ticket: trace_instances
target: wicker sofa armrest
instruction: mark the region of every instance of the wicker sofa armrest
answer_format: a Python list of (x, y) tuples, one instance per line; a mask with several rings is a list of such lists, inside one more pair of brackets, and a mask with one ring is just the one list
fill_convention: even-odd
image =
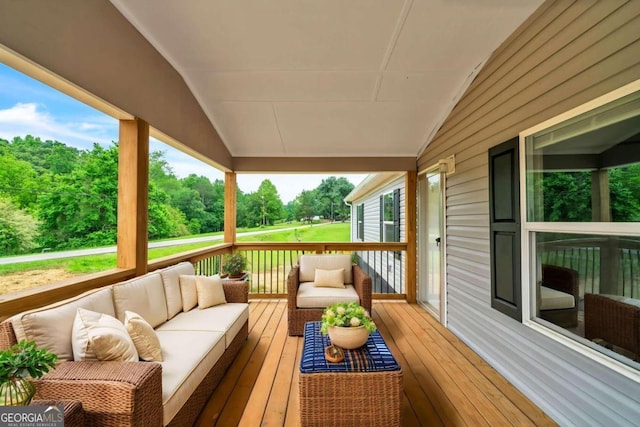
[(352, 269), (353, 275), (353, 285), (360, 298), (360, 302), (362, 306), (371, 313), (372, 307), (372, 284), (371, 277), (364, 272), (361, 267), (357, 265), (353, 265)]
[(37, 390), (36, 399), (73, 400), (81, 400), (85, 415), (85, 424), (93, 426), (163, 426), (162, 389), (162, 368), (159, 363), (145, 362), (126, 362), (69, 361), (59, 363), (55, 370), (34, 381)]
[(242, 281), (223, 281), (223, 287), (226, 301), (229, 303), (248, 303), (248, 282), (245, 280)]
[(291, 308), (295, 308), (297, 305), (297, 295), (299, 284), (299, 266), (296, 265), (292, 267), (288, 275), (287, 280), (287, 290), (288, 306)]

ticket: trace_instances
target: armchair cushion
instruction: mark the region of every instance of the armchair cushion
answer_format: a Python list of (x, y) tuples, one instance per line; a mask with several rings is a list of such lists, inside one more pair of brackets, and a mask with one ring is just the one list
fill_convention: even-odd
[(319, 287), (340, 288), (344, 288), (344, 267), (339, 269), (331, 270), (316, 269), (315, 274), (314, 282), (314, 286)]
[(335, 303), (342, 302), (353, 302), (360, 303), (360, 298), (352, 285), (347, 285), (342, 288), (338, 288), (318, 287), (314, 286), (314, 282), (306, 282), (299, 285), (297, 296), (297, 307), (302, 308), (324, 308)]
[(316, 274), (316, 269), (333, 270), (343, 268), (344, 270), (344, 278), (343, 282), (346, 284), (353, 284), (351, 261), (351, 255), (347, 254), (333, 254), (331, 255), (324, 254), (320, 255), (301, 255), (298, 260), (300, 269), (299, 272), (299, 282), (314, 282)]
[(558, 309), (575, 308), (575, 299), (573, 295), (550, 288), (541, 285), (540, 290), (541, 295), (540, 304), (540, 310), (549, 310)]

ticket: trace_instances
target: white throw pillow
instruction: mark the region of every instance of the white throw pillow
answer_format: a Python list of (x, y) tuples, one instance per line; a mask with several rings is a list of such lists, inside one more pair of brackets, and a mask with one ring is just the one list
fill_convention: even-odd
[(198, 301), (196, 282), (196, 275), (180, 275), (179, 281), (182, 299), (183, 309), (184, 312), (187, 312), (197, 305)]
[(314, 285), (317, 287), (344, 288), (344, 267), (339, 269), (331, 270), (316, 269), (315, 272)]
[(125, 311), (125, 320), (124, 324), (134, 344), (140, 359), (147, 361), (163, 362), (163, 358), (160, 343), (157, 335), (155, 331), (148, 322), (137, 313), (129, 311)]
[(113, 361), (139, 361), (137, 350), (124, 325), (113, 316), (88, 310), (78, 307), (72, 330), (72, 344), (75, 361), (90, 360)]
[(215, 275), (213, 276), (196, 276), (196, 281), (197, 295), (199, 310), (217, 305), (226, 303), (226, 300), (222, 282), (219, 275)]

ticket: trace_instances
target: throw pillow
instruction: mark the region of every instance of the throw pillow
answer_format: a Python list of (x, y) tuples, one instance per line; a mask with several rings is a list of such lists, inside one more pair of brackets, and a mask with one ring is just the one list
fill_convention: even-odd
[(339, 269), (331, 270), (316, 269), (315, 272), (314, 286), (319, 287), (344, 288), (344, 267)]
[(145, 361), (151, 361), (162, 362), (163, 358), (160, 343), (157, 335), (155, 331), (148, 322), (137, 313), (130, 311), (125, 311), (125, 319), (124, 324), (134, 344), (140, 358)]
[(124, 325), (117, 319), (109, 315), (88, 310), (78, 307), (72, 329), (72, 345), (75, 361), (89, 360), (114, 361), (138, 361), (139, 359), (137, 351)]
[(193, 275), (180, 275), (179, 280), (183, 307), (183, 311), (186, 312), (190, 310), (197, 305), (198, 301), (197, 293), (196, 280), (197, 276)]
[(227, 303), (222, 283), (219, 275), (215, 275), (213, 276), (196, 276), (196, 280), (197, 296), (199, 309), (202, 309), (217, 305)]

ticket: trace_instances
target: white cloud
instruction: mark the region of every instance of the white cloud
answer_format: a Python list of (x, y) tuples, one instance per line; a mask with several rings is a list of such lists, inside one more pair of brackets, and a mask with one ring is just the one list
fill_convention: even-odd
[(56, 140), (77, 148), (90, 148), (94, 142), (103, 145), (109, 145), (113, 140), (117, 140), (118, 123), (115, 119), (99, 117), (85, 117), (82, 122), (64, 122), (55, 118), (47, 112), (42, 110), (38, 103), (18, 103), (11, 107), (0, 110), (0, 138), (10, 140), (17, 136), (24, 136), (28, 134), (44, 139)]

